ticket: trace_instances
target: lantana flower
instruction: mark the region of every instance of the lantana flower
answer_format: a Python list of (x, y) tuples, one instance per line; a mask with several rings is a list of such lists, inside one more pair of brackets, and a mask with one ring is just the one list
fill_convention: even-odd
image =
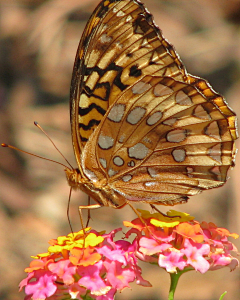
[(20, 291), (24, 286), (26, 295), (25, 300), (64, 299), (91, 299), (104, 300), (113, 299), (116, 292), (128, 287), (130, 282), (136, 281), (136, 283), (145, 286), (151, 286), (149, 282), (143, 279), (141, 275), (141, 270), (137, 264), (137, 259), (135, 255), (137, 243), (133, 244), (123, 240), (114, 242), (115, 234), (122, 229), (117, 229), (107, 234), (99, 233), (87, 227), (84, 234), (83, 230), (49, 241), (50, 245), (47, 253), (38, 254), (30, 264), (30, 267), (25, 269), (28, 274), (27, 278), (20, 283)]
[(130, 222), (125, 221), (124, 225), (131, 228), (125, 236), (128, 237), (135, 232), (136, 236), (135, 241), (138, 245), (137, 256), (140, 260), (157, 264), (171, 275), (171, 283), (170, 292), (173, 295), (168, 298), (173, 299), (174, 292), (179, 278), (183, 273), (191, 270), (195, 270), (201, 273), (225, 267), (229, 267), (232, 272), (239, 264), (238, 260), (232, 256), (232, 252), (237, 252), (236, 248), (228, 239), (229, 237), (238, 238), (238, 234), (230, 233), (226, 228), (219, 228), (213, 223), (202, 222), (202, 223), (195, 221), (193, 217), (185, 213), (181, 213), (173, 210), (169, 211), (166, 216), (160, 213), (150, 213), (139, 209), (140, 217)]
[[(224, 228), (218, 228), (215, 224), (205, 222), (199, 223), (190, 215), (170, 210), (165, 217), (162, 213), (151, 213), (147, 211), (139, 210), (139, 217), (131, 222), (124, 221), (124, 225), (131, 228), (125, 235), (125, 239), (115, 241), (115, 236), (121, 229), (116, 229), (107, 234), (87, 228), (78, 232), (63, 236), (49, 241), (50, 246), (47, 253), (38, 254), (25, 270), (29, 274), (20, 284), (20, 290), (24, 288), (26, 295), (25, 300), (50, 300), (85, 299), (110, 300), (114, 299), (116, 292), (121, 291), (134, 281), (140, 285), (150, 287), (150, 283), (142, 278), (141, 269), (138, 265), (138, 259), (158, 265), (169, 273), (171, 278), (171, 283), (168, 300), (173, 300), (178, 280), (183, 273), (193, 270), (203, 273), (225, 267), (229, 267), (231, 271), (238, 267), (239, 261), (231, 255), (238, 250), (229, 240), (230, 237), (237, 239), (238, 235), (230, 232)], [(136, 235), (132, 243), (126, 241), (132, 234)]]

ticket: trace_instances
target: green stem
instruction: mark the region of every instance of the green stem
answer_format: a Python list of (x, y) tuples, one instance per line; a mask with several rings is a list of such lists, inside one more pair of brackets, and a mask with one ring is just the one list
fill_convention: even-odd
[(174, 300), (174, 295), (178, 282), (179, 279), (182, 274), (182, 272), (178, 272), (180, 273), (170, 273), (171, 283), (170, 287), (168, 300)]
[(174, 300), (174, 296), (175, 292), (179, 279), (182, 274), (190, 271), (194, 269), (191, 267), (187, 268), (183, 269), (185, 270), (180, 271), (180, 270), (176, 273), (170, 273), (171, 283), (169, 291), (169, 295), (168, 300)]

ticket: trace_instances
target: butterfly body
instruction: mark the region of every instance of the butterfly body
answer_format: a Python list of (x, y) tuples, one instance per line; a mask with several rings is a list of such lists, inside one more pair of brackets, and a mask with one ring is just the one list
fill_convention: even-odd
[(173, 46), (168, 43), (141, 2), (136, 0), (110, 0), (101, 2), (93, 13), (84, 31), (76, 56), (71, 87), (71, 124), (74, 152), (79, 169), (65, 171), (70, 186), (81, 189), (94, 199), (99, 205), (120, 208), (130, 201), (136, 202), (140, 201), (154, 204), (173, 205), (186, 202), (188, 197), (199, 193), (203, 190), (223, 185), (227, 178), (228, 169), (234, 165), (235, 151), (234, 141), (237, 137), (236, 119), (235, 114), (220, 95), (215, 92), (206, 80), (188, 74)]

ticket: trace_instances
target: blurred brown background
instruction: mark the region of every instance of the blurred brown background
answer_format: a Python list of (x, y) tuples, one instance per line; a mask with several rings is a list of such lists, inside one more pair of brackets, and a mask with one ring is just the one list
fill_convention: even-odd
[[(98, 0), (0, 0), (0, 130), (0, 142), (9, 143), (27, 151), (63, 162), (63, 160), (44, 135), (33, 125), (33, 121), (38, 121), (45, 129), (67, 158), (75, 165), (71, 142), (69, 118), (69, 89), (74, 58), (81, 34), (90, 15), (97, 4)], [(24, 293), (18, 293), (18, 283), (26, 276), (23, 270), (30, 263), (30, 256), (47, 251), (47, 240), (70, 233), (66, 212), (69, 190), (62, 167), (56, 164), (1, 147), (0, 152), (0, 278), (0, 299), (20, 300), (24, 298)], [(163, 31), (164, 36), (174, 45), (190, 73), (208, 79), (216, 91), (223, 94), (234, 111), (240, 114), (240, 0), (171, 0), (167, 1), (155, 0), (145, 0), (145, 4), (154, 15), (155, 21)], [(194, 215), (199, 221), (203, 220), (215, 222), (219, 227), (225, 227), (234, 232), (240, 233), (240, 195), (239, 186), (240, 156), (238, 156), (235, 169), (229, 172), (230, 179), (224, 187), (209, 191), (190, 199), (189, 204), (173, 207)], [(195, 272), (186, 273), (181, 279), (176, 294), (176, 300), (216, 300), (227, 289), (226, 300), (240, 299), (240, 274), (239, 270), (230, 273), (228, 268), (202, 275)], [(156, 266), (149, 268), (143, 265), (144, 271), (143, 276), (153, 284), (153, 288), (144, 288), (132, 284), (132, 290), (124, 290), (116, 299), (167, 299), (169, 284), (168, 274)], [(135, 218), (130, 208), (126, 207), (121, 210), (106, 208), (93, 211), (91, 226), (101, 230), (109, 230), (122, 225), (123, 220)], [(71, 205), (71, 219), (75, 231), (80, 229), (77, 205), (86, 203), (86, 197), (79, 192), (73, 195)], [(236, 244), (240, 250), (240, 242), (235, 240)]]

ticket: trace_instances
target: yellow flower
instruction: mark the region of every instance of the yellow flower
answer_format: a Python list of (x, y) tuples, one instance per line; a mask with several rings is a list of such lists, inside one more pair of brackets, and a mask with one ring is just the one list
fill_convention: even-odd
[(91, 246), (93, 247), (99, 244), (104, 240), (102, 236), (98, 236), (94, 233), (86, 233), (91, 229), (90, 227), (83, 230), (85, 231), (81, 230), (80, 231), (75, 233), (71, 233), (66, 236), (61, 236), (57, 238), (56, 243), (48, 248), (48, 252), (51, 253), (59, 253), (64, 251), (65, 250), (70, 250), (76, 247), (79, 248), (85, 248)]
[(148, 211), (138, 209), (138, 210), (141, 214), (141, 217), (144, 219), (151, 219), (150, 222), (153, 225), (157, 227), (174, 227), (178, 225), (179, 223), (191, 221), (195, 218), (186, 213), (180, 212), (173, 210), (168, 211), (166, 216), (160, 213), (151, 213)]

